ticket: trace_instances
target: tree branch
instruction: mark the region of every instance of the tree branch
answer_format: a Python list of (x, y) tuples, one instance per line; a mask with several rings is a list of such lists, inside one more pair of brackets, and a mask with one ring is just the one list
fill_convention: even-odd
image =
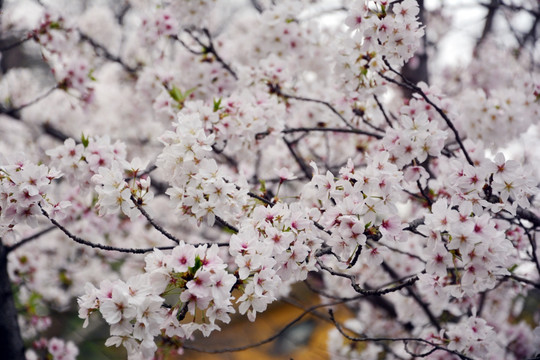
[(107, 48), (86, 34), (79, 30), (78, 29), (79, 36), (80, 34), (81, 39), (85, 41), (93, 47), (97, 55), (102, 54), (103, 57), (110, 61), (115, 62), (121, 65), (124, 70), (131, 74), (135, 74), (140, 69), (129, 66), (125, 63), (121, 58), (117, 56), (112, 54)]
[(154, 251), (154, 249), (165, 250), (170, 250), (174, 248), (174, 246), (160, 247), (141, 249), (126, 248), (122, 248), (99, 244), (93, 243), (87, 240), (81, 238), (73, 234), (49, 215), (43, 208), (39, 202), (38, 205), (40, 209), (43, 215), (54, 225), (64, 233), (64, 234), (77, 243), (83, 245), (93, 248), (109, 251), (114, 251), (124, 253), (138, 254), (142, 254)]
[(317, 256), (317, 263), (320, 268), (328, 272), (332, 275), (349, 279), (354, 290), (358, 293), (365, 296), (381, 296), (390, 293), (395, 292), (413, 285), (417, 281), (419, 280), (417, 276), (412, 277), (406, 281), (398, 285), (392, 287), (380, 289), (373, 290), (363, 289), (356, 283), (355, 276), (338, 272), (323, 264), (318, 254)]
[(153, 219), (148, 213), (138, 202), (132, 194), (130, 198), (140, 212), (155, 229), (169, 239), (178, 244), (180, 243), (180, 240), (178, 239), (167, 231), (153, 220)]
[(472, 166), (474, 166), (474, 162), (473, 162), (463, 144), (458, 132), (453, 123), (444, 112), (442, 109), (435, 104), (431, 100), (423, 91), (421, 88), (412, 83), (408, 80), (401, 74), (392, 68), (386, 59), (383, 59), (386, 65), (389, 67), (390, 71), (396, 74), (401, 77), (404, 82), (400, 82), (385, 75), (381, 72), (378, 74), (386, 80), (399, 86), (407, 88), (418, 94), (429, 104), (434, 107), (434, 108), (444, 120), (453, 133), (468, 163)]
[[(222, 66), (223, 68), (233, 76), (235, 80), (238, 80), (238, 77), (236, 73), (221, 57), (215, 48), (212, 39), (212, 37), (208, 29), (204, 28), (201, 30), (208, 40), (208, 44), (203, 43), (191, 30), (187, 29), (184, 31), (187, 33), (201, 46), (204, 48), (202, 54), (206, 54), (211, 53), (215, 58)], [(188, 50), (190, 49), (183, 44)], [(194, 53), (193, 51), (190, 52)]]
[(351, 341), (358, 342), (368, 342), (370, 341), (374, 342), (385, 341), (398, 342), (402, 342), (406, 343), (411, 341), (423, 343), (431, 346), (438, 350), (446, 351), (447, 352), (458, 356), (464, 360), (473, 360), (472, 358), (468, 357), (457, 352), (443, 347), (430, 341), (424, 339), (418, 338), (402, 338), (364, 337), (354, 337), (349, 335), (345, 333), (342, 326), (336, 321), (332, 310), (330, 308), (329, 313), (330, 317), (337, 330), (347, 339)]
[(6, 250), (7, 253), (11, 253), (10, 252), (15, 250), (21, 246), (46, 234), (57, 228), (53, 225), (34, 234), (25, 238), (14, 244), (10, 246), (5, 246)]
[(298, 155), (293, 146), (284, 136), (283, 139), (287, 146), (290, 152), (299, 166), (302, 171), (307, 178), (310, 179), (313, 177), (312, 169), (308, 166), (303, 158)]
[(275, 94), (286, 99), (291, 99), (308, 102), (312, 102), (324, 105), (328, 108), (341, 119), (341, 121), (345, 123), (349, 128), (354, 129), (353, 125), (351, 124), (328, 102), (321, 100), (298, 96), (283, 93), (279, 84), (273, 84), (269, 83), (270, 92)]

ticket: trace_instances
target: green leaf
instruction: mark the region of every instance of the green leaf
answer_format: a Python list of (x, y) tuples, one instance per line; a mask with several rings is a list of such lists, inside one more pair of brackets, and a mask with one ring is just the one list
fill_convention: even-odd
[(177, 87), (173, 85), (172, 89), (168, 91), (169, 95), (178, 103), (178, 108), (181, 109), (183, 108), (185, 100), (196, 90), (196, 87), (189, 89), (184, 93)]
[(89, 79), (92, 81), (97, 81), (97, 79), (93, 76), (94, 70), (95, 69), (91, 69), (89, 73), (88, 74)]
[(194, 87), (192, 88), (187, 90), (184, 94), (184, 100), (192, 94), (197, 88), (198, 87)]
[(173, 84), (173, 88), (168, 92), (169, 94), (175, 101), (180, 102), (182, 101), (182, 94), (181, 90), (174, 85)]
[(89, 144), (89, 137), (85, 137), (84, 132), (81, 136), (81, 143), (83, 144), (84, 148), (87, 148)]
[(260, 192), (264, 194), (265, 192), (266, 194), (266, 185), (264, 180), (260, 179), (259, 181), (261, 185), (259, 191), (260, 189)]
[(189, 268), (189, 270), (190, 274), (194, 275), (197, 271), (198, 269), (202, 267), (203, 264), (202, 261), (198, 255), (197, 255), (195, 259), (195, 262), (194, 266)]
[(216, 112), (223, 108), (221, 106), (222, 98), (220, 98), (216, 100), (215, 98), (213, 101), (213, 111)]

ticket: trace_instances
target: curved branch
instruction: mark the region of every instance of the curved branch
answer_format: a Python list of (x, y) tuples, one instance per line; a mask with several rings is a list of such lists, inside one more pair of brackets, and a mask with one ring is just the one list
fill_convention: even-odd
[(81, 238), (73, 234), (49, 215), (43, 208), (39, 202), (38, 204), (39, 208), (40, 208), (43, 215), (56, 227), (61, 230), (64, 234), (77, 243), (83, 245), (93, 248), (109, 251), (114, 251), (123, 253), (140, 254), (148, 253), (154, 251), (154, 249), (165, 250), (170, 250), (174, 248), (173, 246), (162, 247), (148, 248), (139, 249), (127, 248), (122, 248), (99, 244), (93, 243), (87, 240)]
[[(203, 50), (202, 54), (206, 54), (211, 53), (215, 58), (222, 66), (223, 68), (233, 76), (235, 80), (238, 80), (238, 76), (234, 70), (223, 60), (215, 48), (212, 39), (212, 37), (208, 29), (204, 28), (202, 30), (208, 41), (208, 44), (204, 44), (196, 35), (194, 35), (192, 31), (188, 29), (184, 30), (201, 46), (202, 46)], [(197, 52), (191, 51), (186, 45), (182, 44), (191, 52), (195, 54)]]
[(376, 94), (375, 96), (374, 94), (374, 98), (378, 106), (378, 107), (382, 113), (385, 119), (385, 120), (390, 127), (393, 128), (392, 124), (384, 108), (380, 102)]
[(341, 119), (341, 121), (345, 123), (349, 128), (354, 129), (353, 125), (348, 122), (330, 103), (322, 100), (309, 98), (305, 97), (287, 94), (283, 93), (279, 84), (275, 84), (269, 83), (270, 92), (275, 94), (286, 99), (291, 99), (308, 102), (312, 102), (324, 105), (328, 108)]
[(283, 136), (283, 140), (287, 146), (287, 147), (295, 160), (302, 171), (307, 178), (310, 179), (313, 177), (313, 173), (311, 168), (307, 165), (305, 161), (297, 152), (294, 148), (293, 144), (284, 137)]
[(534, 286), (535, 288), (540, 289), (540, 284), (528, 279), (512, 274), (508, 275), (505, 275), (504, 278), (506, 279), (510, 279), (523, 283)]
[(370, 290), (362, 288), (357, 284), (354, 275), (347, 274), (338, 272), (330, 268), (322, 263), (321, 259), (317, 256), (317, 263), (320, 268), (328, 272), (332, 275), (349, 279), (351, 281), (351, 285), (356, 292), (364, 296), (381, 296), (390, 293), (395, 292), (411, 286), (420, 279), (416, 276), (413, 276), (406, 281), (398, 285), (391, 287), (380, 289)]
[(33, 38), (31, 34), (28, 35), (28, 36), (19, 40), (15, 41), (15, 42), (4, 47), (0, 48), (0, 52), (5, 52), (10, 50), (23, 44)]
[(34, 234), (25, 238), (14, 244), (10, 246), (5, 246), (6, 250), (7, 254), (8, 253), (15, 250), (21, 246), (46, 234), (53, 230), (55, 230), (57, 227), (53, 225)]
[(140, 69), (138, 68), (131, 67), (124, 62), (121, 58), (117, 56), (112, 54), (107, 48), (86, 34), (79, 30), (78, 29), (79, 36), (80, 34), (81, 39), (85, 41), (92, 46), (97, 55), (101, 53), (103, 57), (110, 61), (115, 62), (121, 65), (123, 69), (129, 73), (134, 74)]
[(398, 75), (404, 82), (400, 82), (385, 75), (381, 72), (379, 72), (379, 75), (386, 80), (397, 85), (408, 89), (415, 93), (419, 94), (424, 100), (436, 110), (446, 123), (453, 133), (468, 163), (472, 166), (474, 166), (474, 163), (470, 157), (460, 137), (458, 132), (453, 123), (444, 112), (441, 108), (436, 105), (424, 92), (421, 88), (411, 82), (407, 79), (400, 73), (392, 68), (391, 66), (385, 58), (383, 58), (384, 62), (388, 67), (391, 72)]
[[(419, 295), (410, 287), (407, 287), (406, 290), (408, 293), (416, 302), (422, 309), (428, 318), (431, 324), (439, 331), (442, 329), (440, 324), (438, 320), (429, 307), (429, 305), (421, 299)], [(398, 280), (399, 278), (397, 274), (388, 264), (383, 261), (382, 266), (385, 272), (387, 272), (393, 279)], [(419, 278), (416, 276), (410, 280), (415, 279), (415, 283)]]
[(233, 352), (241, 351), (253, 348), (266, 344), (275, 340), (295, 324), (299, 322), (302, 318), (318, 309), (342, 304), (351, 301), (357, 300), (356, 298), (354, 299), (341, 300), (329, 303), (323, 304), (314, 305), (306, 309), (299, 315), (290, 322), (276, 333), (273, 335), (267, 338), (254, 343), (242, 346), (218, 349), (199, 348), (188, 344), (184, 344), (183, 348), (199, 352), (206, 353), (213, 353), (211, 354)]
[[(423, 343), (433, 347), (437, 350), (441, 350), (456, 355), (462, 359), (467, 360), (473, 360), (473, 359), (457, 352), (446, 348), (427, 340), (419, 338), (395, 338), (375, 337), (354, 337), (349, 335), (345, 333), (342, 326), (337, 322), (335, 318), (332, 310), (330, 308), (329, 312), (330, 318), (333, 323), (342, 336), (351, 341), (358, 342), (370, 342), (368, 341), (376, 342), (383, 341), (400, 342), (404, 342), (404, 343), (413, 341)], [(421, 356), (421, 354), (416, 354), (416, 356)]]
[(178, 244), (180, 243), (180, 240), (178, 239), (154, 221), (154, 220), (148, 213), (138, 202), (132, 194), (130, 197), (131, 200), (140, 212), (154, 228), (166, 237), (174, 242)]
[(52, 92), (58, 88), (58, 85), (55, 85), (55, 86), (51, 88), (44, 93), (38, 96), (34, 99), (29, 102), (19, 106), (15, 108), (4, 108), (4, 107), (0, 105), (0, 114), (5, 114), (14, 117), (15, 119), (19, 119), (18, 118), (16, 114), (21, 110), (36, 103), (50, 95)]
[(308, 132), (331, 132), (348, 133), (359, 134), (373, 137), (377, 139), (382, 139), (383, 137), (382, 135), (354, 128), (334, 128), (312, 127), (301, 127), (299, 128), (293, 128), (285, 129), (280, 132), (285, 133)]

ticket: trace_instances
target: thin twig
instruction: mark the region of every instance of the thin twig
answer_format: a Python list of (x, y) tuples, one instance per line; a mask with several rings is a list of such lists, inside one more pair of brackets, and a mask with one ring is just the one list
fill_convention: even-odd
[(21, 110), (29, 106), (36, 104), (36, 103), (50, 95), (52, 92), (58, 88), (58, 85), (55, 85), (44, 93), (38, 96), (29, 102), (19, 106), (15, 108), (5, 108), (2, 106), (0, 106), (0, 114), (5, 114), (11, 116), (16, 114), (17, 113)]
[(46, 234), (57, 228), (53, 225), (34, 234), (25, 238), (14, 244), (10, 246), (5, 246), (6, 250), (7, 254), (8, 253), (15, 250), (21, 246)]
[(393, 128), (392, 124), (389, 118), (386, 113), (386, 112), (379, 100), (377, 96), (378, 95), (374, 95), (374, 98), (377, 104), (385, 119), (385, 120), (390, 127)]
[[(417, 303), (422, 309), (427, 316), (433, 326), (438, 330), (439, 332), (442, 328), (438, 320), (433, 313), (429, 307), (418, 295), (410, 286), (405, 289), (408, 293)], [(398, 280), (400, 278), (397, 274), (387, 263), (383, 261), (382, 266), (385, 272), (387, 272), (394, 280)], [(414, 283), (419, 279), (417, 275), (410, 280), (415, 279)]]
[(229, 229), (232, 231), (237, 234), (239, 232), (238, 228), (237, 228), (229, 223), (219, 216), (218, 215), (214, 215), (217, 223), (221, 224), (220, 225)]
[(233, 76), (235, 80), (238, 80), (238, 76), (234, 70), (229, 66), (219, 54), (215, 48), (212, 39), (212, 37), (208, 29), (204, 28), (202, 30), (208, 41), (208, 44), (203, 43), (196, 35), (194, 35), (192, 31), (188, 29), (185, 30), (199, 45), (203, 47), (203, 54), (211, 53), (215, 58), (222, 66), (223, 68)]
[(199, 51), (192, 49), (181, 39), (176, 35), (170, 35), (169, 37), (177, 41), (187, 50), (191, 53), (195, 55), (203, 55), (206, 53), (203, 51)]
[(508, 275), (504, 275), (504, 278), (511, 279), (515, 280), (516, 281), (530, 285), (538, 289), (540, 289), (540, 284), (528, 279), (512, 274)]
[(339, 300), (334, 302), (322, 304), (314, 305), (306, 309), (299, 315), (290, 322), (276, 333), (268, 338), (261, 340), (251, 344), (240, 346), (227, 348), (215, 349), (199, 348), (189, 344), (185, 344), (182, 346), (186, 349), (204, 353), (221, 353), (234, 352), (241, 351), (257, 347), (273, 341), (280, 337), (281, 335), (307, 315), (313, 312), (318, 309), (326, 307), (334, 306), (349, 302), (359, 300), (355, 298), (353, 299)]
[(23, 44), (33, 38), (31, 34), (26, 37), (16, 41), (15, 42), (4, 47), (0, 48), (0, 52), (5, 52), (10, 50)]
[(345, 333), (343, 327), (337, 322), (335, 318), (332, 310), (330, 308), (329, 312), (330, 318), (334, 324), (337, 330), (346, 338), (351, 341), (358, 342), (377, 342), (381, 341), (402, 342), (409, 342), (411, 341), (423, 343), (431, 346), (439, 350), (445, 351), (449, 353), (454, 354), (458, 356), (464, 360), (472, 360), (472, 358), (468, 357), (457, 352), (446, 348), (427, 340), (419, 338), (403, 338), (369, 337), (354, 337), (349, 335)]
[(283, 139), (293, 157), (306, 177), (310, 180), (313, 176), (312, 168), (307, 165), (305, 161), (296, 151), (291, 143), (284, 136)]
[(388, 66), (389, 70), (400, 77), (404, 81), (400, 82), (385, 75), (381, 72), (379, 72), (379, 75), (388, 81), (397, 85), (408, 89), (418, 94), (429, 104), (434, 107), (434, 108), (444, 120), (453, 133), (455, 138), (459, 145), (468, 163), (472, 166), (474, 166), (474, 163), (470, 157), (462, 141), (458, 132), (453, 123), (444, 112), (441, 108), (436, 105), (424, 92), (421, 88), (417, 86), (404, 77), (401, 73), (393, 69), (386, 59), (383, 57), (384, 62)]
[(155, 221), (148, 213), (137, 201), (133, 195), (131, 195), (130, 198), (140, 212), (155, 229), (169, 239), (178, 244), (181, 243), (179, 242), (181, 241), (171, 234), (161, 226), (155, 222)]
[(165, 250), (170, 250), (174, 248), (174, 246), (160, 247), (140, 249), (126, 248), (122, 248), (99, 244), (93, 243), (87, 240), (81, 238), (73, 234), (49, 215), (43, 208), (39, 202), (38, 205), (40, 209), (43, 215), (54, 225), (59, 229), (67, 236), (74, 241), (79, 244), (102, 250), (110, 251), (114, 251), (124, 253), (138, 254), (142, 254), (154, 251), (154, 249)]
[(424, 188), (422, 186), (419, 179), (418, 181), (417, 179), (417, 183), (418, 189), (419, 189), (421, 193), (423, 198), (425, 199), (427, 203), (430, 207), (433, 205), (433, 201), (430, 198), (428, 194)]
[(358, 293), (365, 296), (381, 296), (390, 293), (395, 292), (411, 286), (420, 279), (416, 276), (412, 277), (406, 281), (398, 285), (391, 287), (380, 289), (370, 290), (362, 288), (356, 283), (355, 277), (356, 276), (338, 272), (323, 264), (320, 258), (321, 257), (317, 257), (317, 263), (320, 268), (328, 272), (332, 275), (349, 279), (354, 290)]
[(83, 40), (90, 44), (94, 49), (97, 54), (101, 53), (106, 59), (117, 63), (121, 65), (128, 73), (134, 74), (140, 69), (129, 66), (125, 63), (121, 58), (117, 56), (112, 54), (107, 48), (86, 34), (79, 30), (78, 32), (82, 40)]
[(308, 102), (312, 102), (324, 105), (328, 108), (341, 119), (341, 121), (345, 123), (349, 128), (354, 129), (353, 125), (348, 122), (330, 103), (322, 100), (309, 98), (305, 97), (287, 94), (283, 93), (279, 84), (273, 84), (269, 83), (270, 92), (282, 97), (286, 99), (291, 99)]
[[(282, 130), (281, 132), (287, 134), (287, 133), (306, 132), (328, 132), (349, 133), (365, 135), (373, 137), (377, 139), (382, 139), (383, 137), (382, 135), (355, 128), (336, 128), (314, 127), (301, 127), (299, 128), (291, 128)], [(260, 133), (263, 134), (265, 133)]]

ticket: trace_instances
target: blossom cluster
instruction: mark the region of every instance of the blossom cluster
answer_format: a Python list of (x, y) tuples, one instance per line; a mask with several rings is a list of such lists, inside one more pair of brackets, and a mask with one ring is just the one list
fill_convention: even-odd
[(228, 323), (230, 319), (229, 313), (234, 312), (231, 301), (232, 297), (231, 292), (236, 282), (236, 277), (228, 273), (219, 252), (217, 245), (196, 247), (182, 242), (167, 255), (157, 249), (145, 258), (146, 265), (143, 274), (131, 278), (126, 282), (119, 280), (113, 282), (106, 280), (102, 281), (98, 289), (87, 283), (85, 294), (79, 298), (79, 317), (84, 318), (86, 327), (92, 313), (99, 311), (105, 320), (111, 327), (110, 336), (105, 345), (124, 346), (127, 350), (129, 359), (152, 359), (157, 348), (154, 338), (162, 333), (172, 338), (187, 339), (196, 331), (200, 331), (206, 336), (219, 328), (215, 321)]
[[(327, 337), (331, 358), (497, 358), (521, 359), (535, 356), (540, 346), (539, 314), (533, 288), (540, 286), (537, 145), (540, 92), (534, 52), (526, 54), (531, 34), (518, 39), (520, 51), (499, 51), (508, 46), (487, 35), (477, 42), (473, 59), (467, 66), (432, 64), (434, 46), (420, 21), (437, 22), (437, 44), (443, 46), (447, 18), (442, 4), (438, 14), (414, 0), (347, 0), (336, 10), (310, 0), (248, 2), (244, 5), (216, 0), (134, 0), (108, 7), (102, 2), (76, 10), (38, 1), (34, 19), (20, 13), (24, 8), (14, 2), (2, 9), (0, 28), (22, 33), (21, 46), (36, 46), (50, 76), (41, 84), (33, 68), (15, 69), (0, 77), (0, 134), (0, 154), (24, 150), (28, 156), (0, 157), (0, 255), (9, 254), (7, 272), (19, 310), (20, 333), (27, 343), (41, 337), (55, 315), (44, 308), (67, 309), (78, 297), (79, 315), (87, 326), (93, 313), (102, 317), (110, 328), (106, 346), (123, 346), (131, 359), (168, 358), (196, 345), (197, 334), (208, 336), (238, 315), (254, 321), (273, 304), (303, 286), (313, 292), (311, 300), (335, 308), (334, 328)], [(55, 338), (35, 341), (27, 356), (72, 359), (78, 354), (74, 344)], [(536, 17), (534, 0), (512, 11)], [(495, 18), (510, 17), (508, 5), (498, 2)]]
[(346, 37), (340, 55), (339, 64), (337, 70), (342, 80), (346, 85), (349, 91), (356, 92), (360, 88), (368, 89), (377, 87), (378, 78), (377, 73), (388, 69), (384, 61), (393, 66), (400, 66), (412, 57), (420, 46), (420, 38), (425, 34), (417, 19), (419, 9), (416, 0), (407, 0), (395, 3), (391, 7), (388, 0), (378, 0), (376, 1), (356, 2), (350, 10), (345, 22), (352, 34), (352, 38)]
[(52, 182), (62, 176), (61, 172), (42, 164), (37, 165), (20, 157), (8, 160), (4, 158), (0, 159), (2, 162), (0, 165), (0, 236), (4, 236), (14, 231), (14, 227), (18, 224), (27, 224), (33, 227), (37, 227), (38, 223), (38, 219), (41, 215), (40, 206), (52, 208), (53, 215), (62, 216), (64, 209), (70, 204), (65, 201), (56, 202), (48, 196), (52, 186)]
[(64, 171), (69, 181), (75, 182), (84, 191), (89, 191), (94, 184), (98, 197), (97, 205), (101, 214), (116, 213), (121, 210), (123, 214), (131, 218), (135, 217), (138, 213), (137, 207), (145, 206), (153, 197), (150, 187), (150, 178), (144, 172), (148, 164), (138, 158), (134, 158), (130, 163), (125, 160), (126, 154), (125, 145), (119, 142), (111, 144), (109, 137), (93, 138), (82, 137), (82, 143), (77, 143), (72, 139), (68, 139), (61, 145), (46, 152), (52, 159), (51, 163)]
[[(393, 128), (388, 129), (382, 141), (382, 147), (390, 153), (390, 160), (401, 169), (410, 164), (414, 161), (417, 165), (423, 163), (429, 156), (438, 157), (443, 149), (446, 140), (448, 136), (448, 132), (441, 129), (440, 121), (431, 120), (428, 112), (419, 112), (418, 108), (424, 106), (424, 102), (418, 99), (412, 99), (409, 104), (401, 109), (405, 113), (400, 116), (399, 121)], [(407, 175), (413, 175), (414, 171), (407, 171)]]
[(174, 207), (182, 218), (188, 219), (195, 218), (199, 224), (206, 218), (209, 225), (213, 225), (217, 216), (234, 223), (246, 200), (245, 192), (238, 190), (235, 185), (225, 180), (224, 174), (214, 159), (209, 158), (215, 136), (211, 134), (207, 135), (198, 114), (185, 115), (180, 114), (175, 124), (175, 131), (168, 131), (159, 138), (165, 146), (156, 163), (158, 167), (168, 176), (171, 187), (167, 190)]
[(256, 206), (250, 216), (242, 222), (238, 234), (233, 235), (230, 240), (229, 251), (237, 267), (238, 277), (241, 282), (242, 296), (237, 300), (240, 304), (239, 309), (240, 314), (247, 313), (248, 318), (253, 322), (256, 317), (256, 313), (265, 311), (268, 305), (289, 291), (289, 286), (295, 282), (305, 280), (308, 272), (315, 270), (315, 256), (322, 243), (306, 210), (301, 204), (295, 203), (288, 205), (279, 203), (271, 207), (263, 205)]
[(79, 354), (79, 350), (75, 344), (71, 341), (66, 341), (54, 337), (50, 339), (41, 339), (32, 343), (32, 348), (26, 351), (25, 355), (27, 360), (36, 360), (44, 358), (49, 358), (53, 360), (75, 360)]

